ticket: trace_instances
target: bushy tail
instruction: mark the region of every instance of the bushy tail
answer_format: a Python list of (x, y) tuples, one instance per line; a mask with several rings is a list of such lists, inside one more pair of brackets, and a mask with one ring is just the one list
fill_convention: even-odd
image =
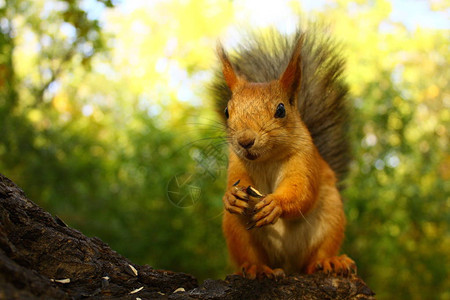
[[(303, 35), (304, 40), (301, 52), (301, 68), (302, 72), (300, 90), (298, 97), (298, 106), (301, 117), (309, 130), (320, 153), (337, 175), (339, 180), (342, 180), (347, 172), (350, 159), (348, 140), (346, 136), (348, 112), (346, 104), (346, 97), (348, 89), (342, 78), (344, 61), (338, 54), (337, 46), (329, 37), (325, 36), (316, 29), (312, 29), (305, 32), (299, 29), (295, 34), (288, 36), (283, 35), (275, 30), (260, 32), (252, 32), (245, 36), (244, 40), (235, 50), (229, 52), (231, 62), (235, 71), (249, 81), (254, 82), (268, 82), (279, 78), (285, 69), (290, 59), (296, 41)], [(231, 92), (226, 84), (221, 71), (217, 69), (210, 87), (211, 95), (221, 116), (231, 96)]]

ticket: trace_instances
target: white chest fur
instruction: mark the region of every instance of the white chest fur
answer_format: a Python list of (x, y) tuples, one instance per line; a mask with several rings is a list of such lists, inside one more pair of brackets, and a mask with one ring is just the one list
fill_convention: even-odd
[[(326, 188), (320, 188), (318, 200), (313, 209), (306, 215), (294, 220), (279, 219), (275, 224), (253, 229), (251, 231), (255, 239), (266, 252), (270, 267), (275, 268), (282, 268), (288, 273), (297, 272), (301, 272), (309, 258), (311, 254), (311, 249), (315, 249), (322, 240), (332, 226), (325, 217), (329, 212), (324, 212), (329, 209), (325, 205), (325, 199), (328, 193)], [(274, 167), (270, 169), (266, 169), (253, 178), (255, 187), (265, 194), (273, 193), (282, 179), (279, 175), (281, 173), (281, 168)]]
[(305, 263), (311, 254), (309, 249), (315, 249), (314, 245), (323, 238), (322, 236), (326, 230), (322, 227), (326, 224), (320, 221), (320, 209), (317, 207), (302, 219), (292, 220), (279, 219), (274, 225), (270, 225), (252, 230), (254, 236), (264, 249), (270, 262), (270, 266), (274, 268), (283, 268), (287, 273), (300, 272), (303, 268)]

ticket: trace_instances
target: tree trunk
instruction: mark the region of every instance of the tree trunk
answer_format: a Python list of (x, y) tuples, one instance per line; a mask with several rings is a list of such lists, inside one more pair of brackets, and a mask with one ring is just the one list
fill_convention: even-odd
[(199, 285), (197, 279), (188, 274), (154, 269), (148, 265), (140, 266), (134, 264), (114, 251), (99, 239), (86, 237), (78, 231), (68, 227), (58, 218), (51, 215), (26, 198), (25, 193), (7, 178), (0, 174), (0, 299), (79, 299), (83, 298), (100, 299), (230, 299), (374, 299), (374, 294), (361, 279), (353, 275), (349, 278), (341, 277), (332, 277), (322, 274), (290, 276), (278, 281), (268, 280), (250, 280), (231, 275), (224, 280), (207, 280)]

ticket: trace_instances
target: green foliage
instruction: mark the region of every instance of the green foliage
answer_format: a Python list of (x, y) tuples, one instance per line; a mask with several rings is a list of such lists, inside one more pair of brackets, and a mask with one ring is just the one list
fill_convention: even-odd
[[(33, 200), (85, 234), (98, 236), (133, 261), (161, 268), (192, 273), (200, 278), (224, 276), (229, 271), (224, 240), (221, 235), (222, 195), (225, 183), (224, 136), (206, 99), (204, 88), (214, 61), (213, 49), (216, 40), (239, 13), (240, 8), (227, 1), (159, 1), (136, 8), (124, 5), (113, 8), (112, 1), (38, 1), (18, 0), (0, 2), (0, 171), (20, 185)], [(353, 119), (351, 130), (354, 160), (344, 193), (348, 225), (344, 250), (357, 261), (359, 273), (382, 299), (444, 299), (449, 297), (450, 243), (449, 223), (450, 159), (448, 148), (449, 109), (448, 30), (418, 28), (413, 30), (389, 20), (391, 5), (386, 1), (351, 1), (341, 0), (313, 15), (318, 19), (334, 20), (331, 25), (333, 36), (342, 41), (348, 63), (347, 74), (352, 93)], [(448, 9), (443, 3), (433, 2), (436, 10)], [(298, 11), (298, 5), (293, 2), (292, 8)]]

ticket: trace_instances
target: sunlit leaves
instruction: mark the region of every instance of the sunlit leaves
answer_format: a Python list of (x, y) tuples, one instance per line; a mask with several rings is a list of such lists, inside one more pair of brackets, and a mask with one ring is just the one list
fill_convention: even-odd
[[(223, 133), (206, 99), (204, 87), (215, 61), (214, 48), (216, 41), (238, 17), (257, 18), (250, 5), (235, 1), (194, 0), (180, 1), (123, 1), (110, 11), (112, 1), (43, 1), (15, 0), (0, 5), (0, 170), (21, 185), (31, 198), (85, 233), (99, 236), (132, 260), (162, 268), (193, 273), (201, 278), (224, 276), (227, 270), (226, 251), (220, 228), (222, 195), (224, 184)], [(348, 222), (344, 250), (357, 261), (359, 273), (382, 298), (409, 299), (448, 298), (448, 250), (450, 246), (449, 229), (450, 157), (448, 153), (450, 118), (448, 30), (412, 27), (391, 18), (396, 3), (387, 1), (327, 1), (318, 14), (312, 13), (311, 18), (329, 22), (333, 36), (342, 43), (343, 55), (347, 61), (347, 79), (351, 87), (353, 161), (344, 196)], [(190, 174), (197, 179), (182, 190), (194, 194), (200, 186), (200, 196), (192, 207), (179, 208), (168, 197), (168, 188), (174, 178), (189, 178)], [(299, 10), (305, 3), (279, 1), (279, 5), (287, 5), (280, 11)], [(430, 1), (433, 9), (444, 10), (448, 5), (441, 1)]]
[[(446, 288), (445, 279), (449, 275), (445, 271), (434, 272), (439, 257), (449, 259), (441, 247), (430, 246), (450, 242), (448, 234), (434, 235), (430, 233), (446, 227), (441, 218), (448, 219), (448, 215), (441, 209), (447, 205), (450, 189), (448, 182), (440, 172), (448, 159), (448, 120), (445, 116), (448, 111), (448, 68), (443, 67), (449, 59), (448, 48), (448, 31), (419, 29), (412, 31), (401, 24), (390, 21), (387, 14), (378, 9), (388, 11), (386, 5), (378, 2), (373, 5), (367, 3), (360, 6), (353, 4), (336, 9), (332, 14), (351, 10), (353, 18), (340, 18), (333, 27), (337, 34), (342, 36), (348, 49), (348, 78), (355, 100), (354, 122), (351, 133), (354, 137), (355, 164), (345, 193), (349, 223), (345, 248), (358, 257), (360, 272), (369, 281), (381, 297), (404, 297), (418, 299), (439, 295)], [(431, 287), (418, 290), (414, 286)], [(361, 28), (354, 32), (353, 26)]]

